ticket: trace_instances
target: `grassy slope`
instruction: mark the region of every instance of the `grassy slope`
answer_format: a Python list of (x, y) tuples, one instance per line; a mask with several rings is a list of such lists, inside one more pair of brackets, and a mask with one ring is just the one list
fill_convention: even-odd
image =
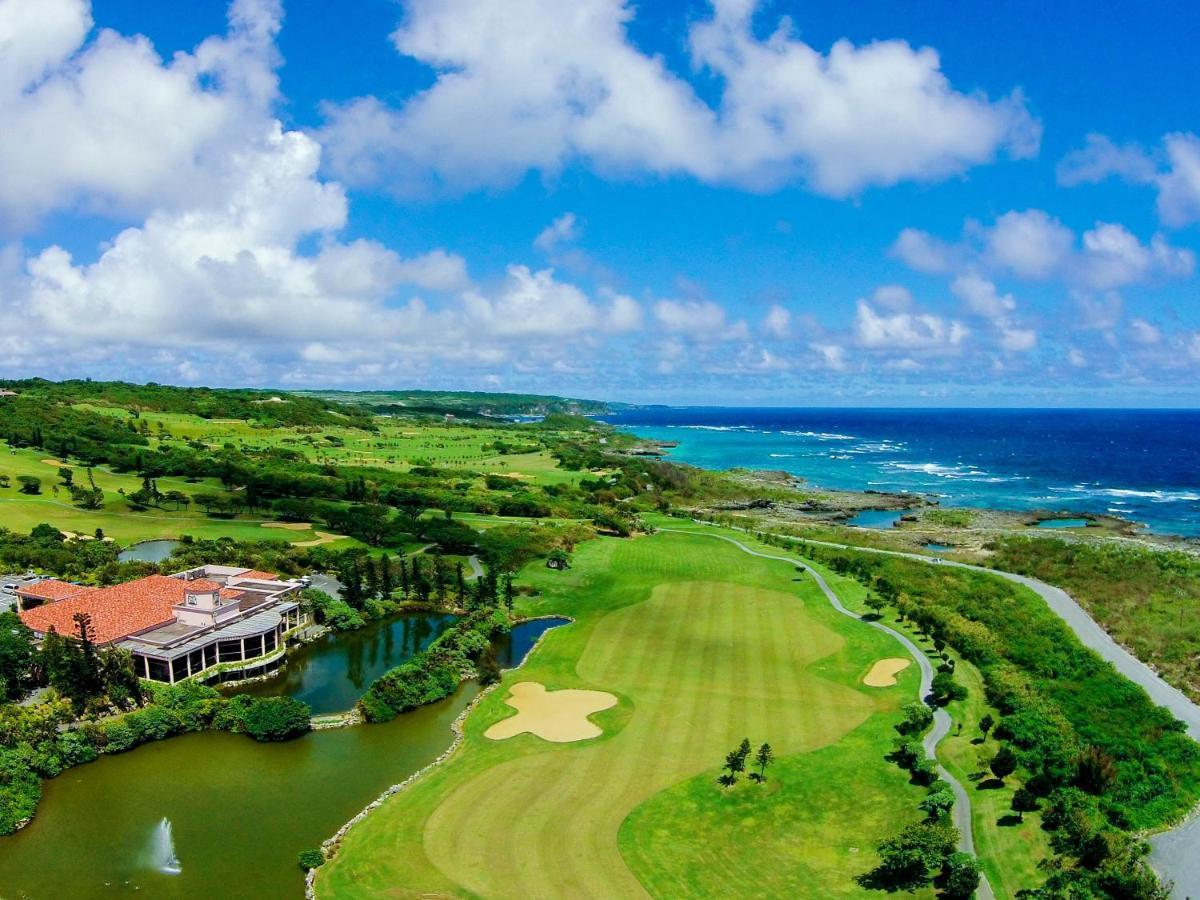
[[(981, 675), (975, 667), (956, 655), (956, 679), (968, 689), (967, 699), (949, 704), (947, 710), (956, 725), (938, 747), (939, 760), (971, 792), (973, 831), (980, 862), (998, 898), (1014, 897), (1020, 890), (1040, 886), (1045, 879), (1037, 867), (1039, 861), (1051, 855), (1048, 836), (1040, 827), (1040, 814), (1027, 812), (1021, 824), (1011, 822), (1011, 798), (1019, 782), (1012, 778), (1003, 788), (992, 788), (990, 775), (981, 777), (998, 746), (993, 738), (985, 744), (972, 743), (979, 735), (977, 724), (985, 713), (990, 713), (996, 722), (1001, 718), (998, 712), (987, 704)], [(867, 589), (862, 583), (810, 562), (823, 576), (847, 607), (861, 614), (870, 612), (865, 603)], [(787, 555), (787, 551), (765, 545), (746, 534), (652, 517), (661, 526), (707, 533), (717, 533), (732, 537), (764, 552)], [(901, 624), (891, 610), (884, 618), (885, 624), (906, 634), (934, 660), (933, 642), (926, 635), (915, 632), (907, 622)], [(963, 730), (956, 734), (960, 722)], [(888, 734), (883, 742), (892, 740)]]
[[(312, 530), (286, 530), (262, 528), (262, 516), (244, 516), (227, 520), (208, 518), (195, 506), (177, 512), (169, 507), (138, 512), (131, 509), (117, 490), (132, 492), (140, 488), (141, 480), (134, 475), (113, 473), (100, 467), (92, 470), (96, 485), (105, 492), (104, 506), (96, 510), (85, 510), (71, 504), (69, 492), (61, 486), (57, 496), (52, 489), (59, 483), (58, 463), (49, 464), (45, 452), (23, 449), (12, 452), (0, 441), (0, 474), (8, 474), (12, 482), (10, 488), (0, 488), (0, 526), (25, 533), (38, 524), (48, 522), (62, 530), (91, 535), (97, 527), (121, 544), (156, 538), (174, 538), (186, 533), (198, 538), (231, 537), (240, 540), (268, 540), (291, 541), (311, 540), (317, 536)], [(224, 492), (214, 479), (191, 483), (179, 478), (159, 478), (157, 483), (161, 491), (179, 490), (189, 494)], [(19, 493), (16, 478), (21, 475), (32, 475), (42, 480), (42, 492), (38, 496)], [(75, 477), (81, 486), (87, 483), (86, 469), (75, 467)], [(356, 545), (355, 540), (337, 542), (338, 547)]]
[[(663, 535), (631, 541), (600, 540), (580, 547), (574, 570), (560, 574), (532, 568), (525, 575), (546, 591), (528, 613), (565, 612), (577, 617), (575, 625), (553, 632), (524, 668), (504, 681), (537, 680), (551, 688), (580, 687), (613, 691), (621, 704), (595, 717), (605, 735), (574, 745), (551, 745), (529, 735), (497, 743), (481, 737), (486, 727), (510, 713), (502, 689), (490, 695), (467, 722), (467, 744), (450, 761), (389, 802), (349, 834), (337, 858), (321, 870), (318, 885), (321, 897), (402, 896), (430, 892), (500, 896), (616, 896), (744, 893), (750, 882), (763, 894), (857, 894), (853, 875), (872, 867), (874, 844), (914, 817), (920, 793), (884, 758), (897, 709), (916, 688), (915, 670), (894, 689), (869, 690), (857, 684), (875, 659), (896, 653), (895, 643), (834, 613), (809, 581), (795, 582), (791, 567), (755, 560), (709, 539)], [(771, 742), (782, 758), (766, 787), (723, 793), (714, 783), (721, 759), (742, 737)], [(659, 854), (638, 849), (657, 846), (669, 825), (671, 840), (690, 844), (693, 863), (672, 866)], [(733, 809), (741, 821), (756, 809), (771, 823), (730, 843), (726, 838)], [(720, 866), (697, 854), (724, 841)]]

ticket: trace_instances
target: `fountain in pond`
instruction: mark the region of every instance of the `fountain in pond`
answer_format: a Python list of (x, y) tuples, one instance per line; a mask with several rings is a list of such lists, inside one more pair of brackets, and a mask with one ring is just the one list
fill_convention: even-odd
[(151, 851), (151, 857), (154, 867), (163, 874), (176, 875), (182, 873), (181, 864), (176, 854), (173, 838), (172, 827), (170, 820), (164, 817), (156, 827), (152, 836)]

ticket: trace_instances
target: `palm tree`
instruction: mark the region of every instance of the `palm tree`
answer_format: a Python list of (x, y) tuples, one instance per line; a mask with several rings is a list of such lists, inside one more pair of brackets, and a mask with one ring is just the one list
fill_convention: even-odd
[(755, 762), (759, 769), (759, 782), (765, 781), (765, 770), (774, 760), (773, 750), (768, 743), (763, 743), (756, 753)]

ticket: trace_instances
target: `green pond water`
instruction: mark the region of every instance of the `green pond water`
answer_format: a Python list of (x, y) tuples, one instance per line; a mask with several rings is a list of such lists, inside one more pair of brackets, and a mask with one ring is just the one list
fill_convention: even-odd
[[(0, 838), (0, 900), (70, 900), (128, 895), (150, 898), (266, 900), (303, 896), (303, 874), (295, 862), (298, 851), (318, 845), (387, 788), (431, 762), (451, 743), (450, 723), (479, 691), (471, 682), (447, 700), (407, 713), (391, 723), (322, 731), (283, 744), (260, 744), (244, 736), (210, 732), (175, 737), (75, 768), (44, 784), (44, 798), (32, 823), (15, 835)], [(332, 709), (348, 709), (361, 691), (357, 686), (382, 660), (405, 658), (447, 625), (445, 616), (427, 616), (424, 623), (411, 616), (309, 646), (295, 672), (256, 687), (257, 691), (319, 698)], [(524, 622), (497, 644), (496, 654), (502, 668), (518, 664), (545, 630), (566, 623), (565, 618)], [(178, 874), (161, 872), (163, 819), (169, 820)]]
[(457, 617), (447, 614), (409, 614), (371, 624), (354, 632), (330, 633), (294, 651), (288, 658), (287, 665), (272, 678), (239, 688), (230, 688), (229, 692), (264, 696), (280, 694), (294, 697), (308, 704), (316, 715), (350, 710), (372, 682), (387, 671), (412, 657), (452, 625)]
[(1037, 522), (1037, 527), (1042, 528), (1056, 529), (1075, 528), (1085, 528), (1089, 523), (1088, 519), (1081, 518), (1064, 518), (1062, 519), (1048, 519)]
[[(45, 795), (33, 822), (17, 834), (0, 839), (0, 898), (50, 900), (136, 895), (149, 898), (302, 898), (303, 876), (295, 861), (299, 850), (318, 845), (387, 788), (435, 759), (450, 744), (450, 723), (479, 690), (472, 682), (443, 702), (416, 710), (390, 723), (317, 732), (284, 744), (261, 744), (238, 734), (198, 733), (170, 739), (74, 768), (44, 784)], [(164, 817), (170, 821), (180, 872), (174, 875), (160, 873), (154, 854), (155, 832)]]

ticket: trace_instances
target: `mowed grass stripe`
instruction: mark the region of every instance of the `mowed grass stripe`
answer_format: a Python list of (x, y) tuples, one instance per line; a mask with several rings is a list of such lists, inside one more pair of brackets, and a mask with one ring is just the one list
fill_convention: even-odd
[[(702, 537), (661, 535), (630, 541), (596, 541), (580, 546), (571, 572), (553, 573), (531, 567), (521, 575), (545, 594), (526, 603), (528, 613), (566, 612), (577, 622), (550, 636), (522, 670), (505, 676), (505, 682), (540, 681), (552, 690), (570, 687), (610, 690), (621, 698), (619, 706), (595, 716), (605, 735), (576, 745), (551, 745), (527, 735), (496, 743), (481, 736), (490, 724), (510, 714), (502, 689), (486, 699), (467, 722), (465, 747), (448, 762), (399, 795), (350, 832), (339, 854), (317, 876), (321, 898), (438, 895), (505, 897), (693, 896), (701, 883), (710, 896), (767, 895), (796, 882), (796, 859), (702, 853), (705, 876), (697, 879), (697, 856), (680, 853), (678, 872), (663, 873), (663, 847), (708, 847), (720, 824), (707, 818), (655, 816), (656, 839), (626, 835), (629, 814), (691, 782), (713, 789), (723, 755), (747, 735), (756, 744), (768, 739), (781, 755), (804, 758), (806, 751), (836, 743), (881, 707), (842, 670), (848, 640), (858, 652), (875, 653), (879, 640), (817, 602), (812, 584), (795, 581), (791, 566), (753, 560)], [(873, 771), (883, 766), (886, 739), (866, 753), (860, 741), (845, 764)], [(814, 789), (827, 807), (854, 788), (824, 782)], [(852, 809), (841, 830), (853, 834), (861, 817)], [(915, 798), (901, 798), (905, 807), (915, 808)], [(825, 866), (813, 878), (832, 877)]]

